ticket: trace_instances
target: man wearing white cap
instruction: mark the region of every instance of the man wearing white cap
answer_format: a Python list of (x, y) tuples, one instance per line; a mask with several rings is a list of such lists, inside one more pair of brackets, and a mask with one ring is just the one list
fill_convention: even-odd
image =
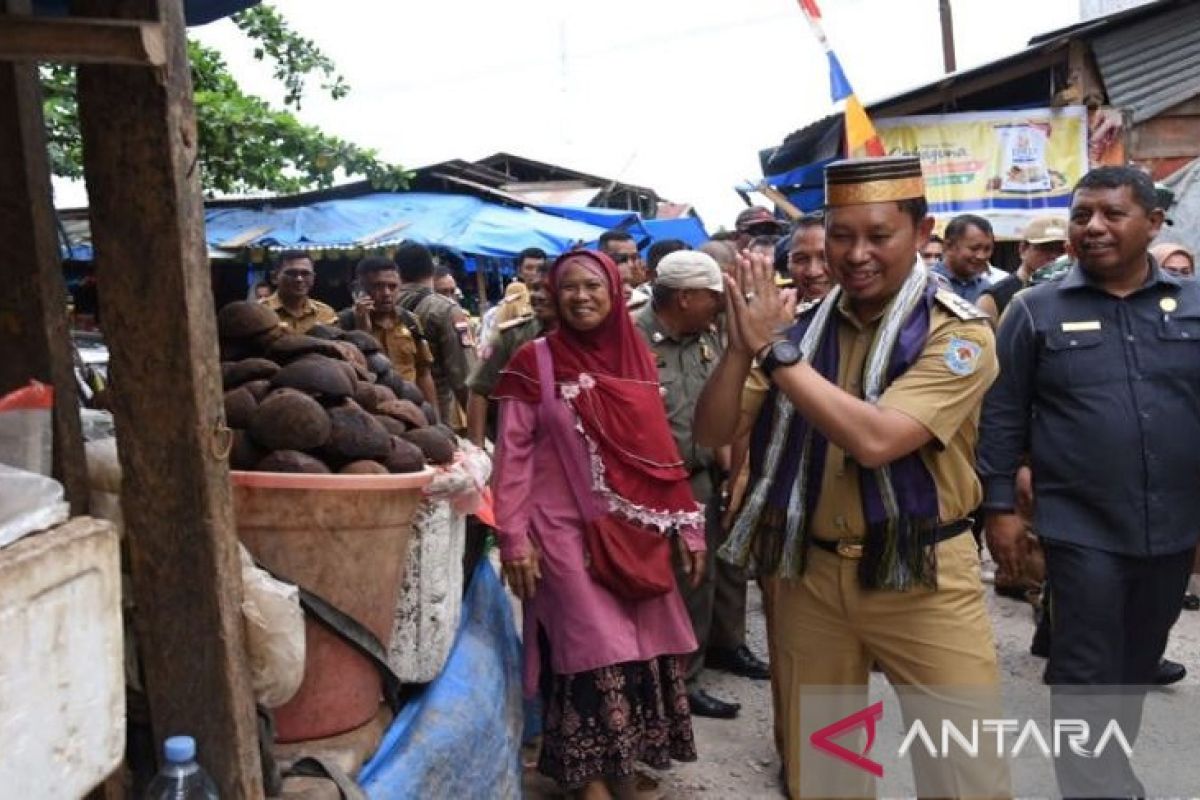
[[(692, 438), (692, 420), (696, 402), (724, 347), (713, 325), (724, 306), (724, 280), (717, 262), (704, 252), (686, 250), (668, 254), (658, 263), (651, 302), (632, 312), (635, 327), (641, 332), (655, 357), (666, 412), (680, 454), (689, 471), (691, 487), (697, 501), (707, 506), (706, 532), (710, 551), (719, 545), (720, 524), (719, 487), (724, 471), (716, 450), (698, 446)], [(708, 560), (702, 582), (692, 589), (686, 579), (678, 579), (698, 643), (698, 651), (689, 658), (686, 678), (693, 715), (732, 719), (741, 707), (715, 698), (694, 685), (703, 667), (713, 618), (715, 581), (714, 561)]]
[(977, 306), (991, 317), (993, 324), (997, 323), (1013, 296), (1028, 285), (1034, 273), (1066, 253), (1067, 231), (1065, 219), (1052, 216), (1034, 218), (1026, 228), (1019, 249), (1021, 262), (1017, 270), (984, 290), (976, 302)]

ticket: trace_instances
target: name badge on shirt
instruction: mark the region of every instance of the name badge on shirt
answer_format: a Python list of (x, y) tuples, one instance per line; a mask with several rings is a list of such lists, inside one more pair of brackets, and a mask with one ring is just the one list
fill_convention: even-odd
[(1098, 320), (1092, 320), (1088, 321), (1064, 322), (1061, 325), (1062, 331), (1066, 333), (1090, 331), (1097, 331), (1101, 330), (1101, 322)]

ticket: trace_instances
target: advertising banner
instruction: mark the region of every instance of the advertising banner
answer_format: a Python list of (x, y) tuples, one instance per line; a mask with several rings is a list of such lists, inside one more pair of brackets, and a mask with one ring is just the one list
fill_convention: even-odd
[(889, 155), (918, 155), (922, 162), (931, 213), (939, 219), (939, 227), (956, 214), (971, 212), (985, 216), (993, 223), (998, 238), (1018, 238), (1028, 221), (1051, 212), (1066, 215), (1072, 187), (1088, 169), (1087, 116), (1085, 107), (1055, 108), (896, 117), (875, 121)]

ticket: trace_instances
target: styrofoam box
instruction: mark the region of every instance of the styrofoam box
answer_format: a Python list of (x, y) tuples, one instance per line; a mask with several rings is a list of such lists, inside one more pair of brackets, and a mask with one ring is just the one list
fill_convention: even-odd
[(118, 537), (111, 523), (81, 516), (47, 532), (30, 535), (0, 551), (0, 701), (0, 796), (24, 799), (81, 797), (97, 785), (121, 763), (125, 744), (125, 707)]
[(462, 609), (463, 575), (462, 562), (465, 543), (465, 517), (454, 513), (448, 501), (428, 499), (417, 512), (409, 542), (410, 552), (404, 581), (398, 599), (393, 637), (389, 651), (389, 663), (403, 682), (410, 683), (427, 683), (439, 674), (447, 659), (457, 631)]

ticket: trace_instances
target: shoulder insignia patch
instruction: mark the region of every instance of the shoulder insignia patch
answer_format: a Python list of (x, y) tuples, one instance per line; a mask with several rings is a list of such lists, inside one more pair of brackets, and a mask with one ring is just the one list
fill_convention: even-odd
[(989, 319), (986, 313), (973, 304), (961, 298), (953, 292), (944, 288), (939, 288), (935, 294), (935, 300), (944, 308), (952, 314), (962, 320), (985, 320)]
[(945, 354), (945, 362), (949, 370), (956, 375), (967, 376), (975, 371), (982, 348), (980, 344), (970, 340), (954, 336), (950, 341)]

